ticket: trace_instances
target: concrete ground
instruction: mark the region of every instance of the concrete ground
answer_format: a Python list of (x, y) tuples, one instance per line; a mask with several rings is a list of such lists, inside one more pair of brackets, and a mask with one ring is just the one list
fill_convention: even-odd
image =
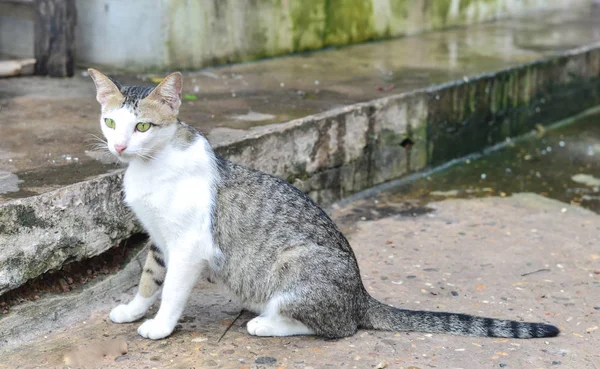
[[(78, 322), (16, 346), (10, 342), (0, 352), (0, 368), (38, 368), (67, 367), (63, 361), (86, 363), (91, 367), (122, 368), (374, 368), (600, 368), (598, 349), (600, 342), (600, 216), (588, 210), (532, 194), (516, 194), (510, 197), (495, 197), (445, 200), (400, 213), (391, 212), (376, 221), (367, 216), (354, 220), (346, 215), (354, 213), (353, 204), (334, 208), (331, 212), (349, 238), (358, 258), (364, 283), (371, 294), (388, 303), (402, 308), (469, 313), (484, 316), (556, 324), (561, 330), (561, 335), (555, 338), (528, 340), (481, 338), (425, 334), (421, 333), (360, 331), (353, 337), (339, 340), (327, 340), (311, 337), (259, 338), (248, 335), (244, 326), (253, 315), (245, 312), (236, 320), (240, 308), (211, 285), (199, 284), (185, 312), (179, 328), (168, 339), (157, 341), (142, 339), (135, 331), (140, 323), (117, 325), (108, 321), (108, 311), (120, 301), (128, 300), (134, 291), (128, 291), (114, 301), (108, 301), (91, 315), (77, 317)], [(127, 354), (120, 355), (126, 344)], [(219, 340), (230, 324), (230, 330)]]
[[(569, 12), (537, 14), (514, 20), (508, 20), (381, 42), (371, 43), (344, 48), (186, 73), (184, 87), (186, 98), (181, 111), (181, 118), (208, 134), (210, 140), (216, 145), (247, 135), (259, 126), (283, 122), (353, 103), (362, 102), (511, 67), (560, 52), (600, 41), (600, 7), (590, 9), (574, 9)], [(0, 203), (47, 192), (115, 169), (110, 159), (93, 151), (94, 135), (101, 136), (98, 121), (99, 107), (94, 98), (93, 81), (80, 72), (72, 79), (55, 79), (36, 77), (0, 79)], [(123, 83), (153, 84), (149, 76), (131, 77), (116, 75)]]

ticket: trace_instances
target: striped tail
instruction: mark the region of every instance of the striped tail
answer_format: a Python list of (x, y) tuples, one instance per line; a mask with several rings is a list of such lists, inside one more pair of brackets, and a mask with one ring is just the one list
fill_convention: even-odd
[(530, 338), (553, 337), (559, 335), (559, 329), (552, 325), (540, 323), (532, 323), (486, 318), (462, 314), (442, 312), (416, 311), (399, 309), (382, 303), (370, 297), (368, 310), (361, 324), (361, 328), (391, 331), (406, 331), (453, 334), (458, 335), (473, 336), (519, 338), (523, 339)]

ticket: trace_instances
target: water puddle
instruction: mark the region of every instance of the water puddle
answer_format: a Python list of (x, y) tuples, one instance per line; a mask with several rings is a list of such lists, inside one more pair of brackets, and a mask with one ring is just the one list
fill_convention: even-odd
[(5, 194), (11, 192), (16, 192), (20, 190), (18, 185), (21, 181), (19, 179), (15, 174), (8, 172), (0, 171), (0, 194)]
[(273, 120), (275, 117), (275, 115), (269, 114), (260, 113), (252, 111), (247, 112), (249, 113), (237, 115), (232, 115), (231, 118), (236, 120), (252, 122), (258, 122), (262, 121)]

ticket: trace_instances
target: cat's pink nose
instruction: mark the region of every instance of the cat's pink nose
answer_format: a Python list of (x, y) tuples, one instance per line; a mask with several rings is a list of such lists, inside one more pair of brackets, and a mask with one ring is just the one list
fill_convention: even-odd
[(125, 150), (126, 150), (127, 146), (123, 145), (116, 144), (114, 147), (116, 151), (120, 154)]

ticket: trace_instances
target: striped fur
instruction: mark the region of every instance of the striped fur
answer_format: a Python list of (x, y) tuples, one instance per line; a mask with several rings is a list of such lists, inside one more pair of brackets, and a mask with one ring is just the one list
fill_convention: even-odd
[(153, 244), (151, 244), (149, 250), (142, 274), (139, 286), (139, 291), (142, 296), (146, 298), (149, 298), (155, 294), (162, 286), (164, 282), (166, 271), (166, 266), (162, 252)]
[(414, 311), (398, 309), (381, 303), (374, 299), (370, 299), (369, 308), (361, 325), (365, 328), (392, 331), (411, 331), (435, 333), (446, 333), (458, 335), (515, 338), (531, 338), (552, 337), (557, 335), (560, 331), (554, 326), (541, 323), (532, 323), (486, 318), (469, 315), (443, 312)]

